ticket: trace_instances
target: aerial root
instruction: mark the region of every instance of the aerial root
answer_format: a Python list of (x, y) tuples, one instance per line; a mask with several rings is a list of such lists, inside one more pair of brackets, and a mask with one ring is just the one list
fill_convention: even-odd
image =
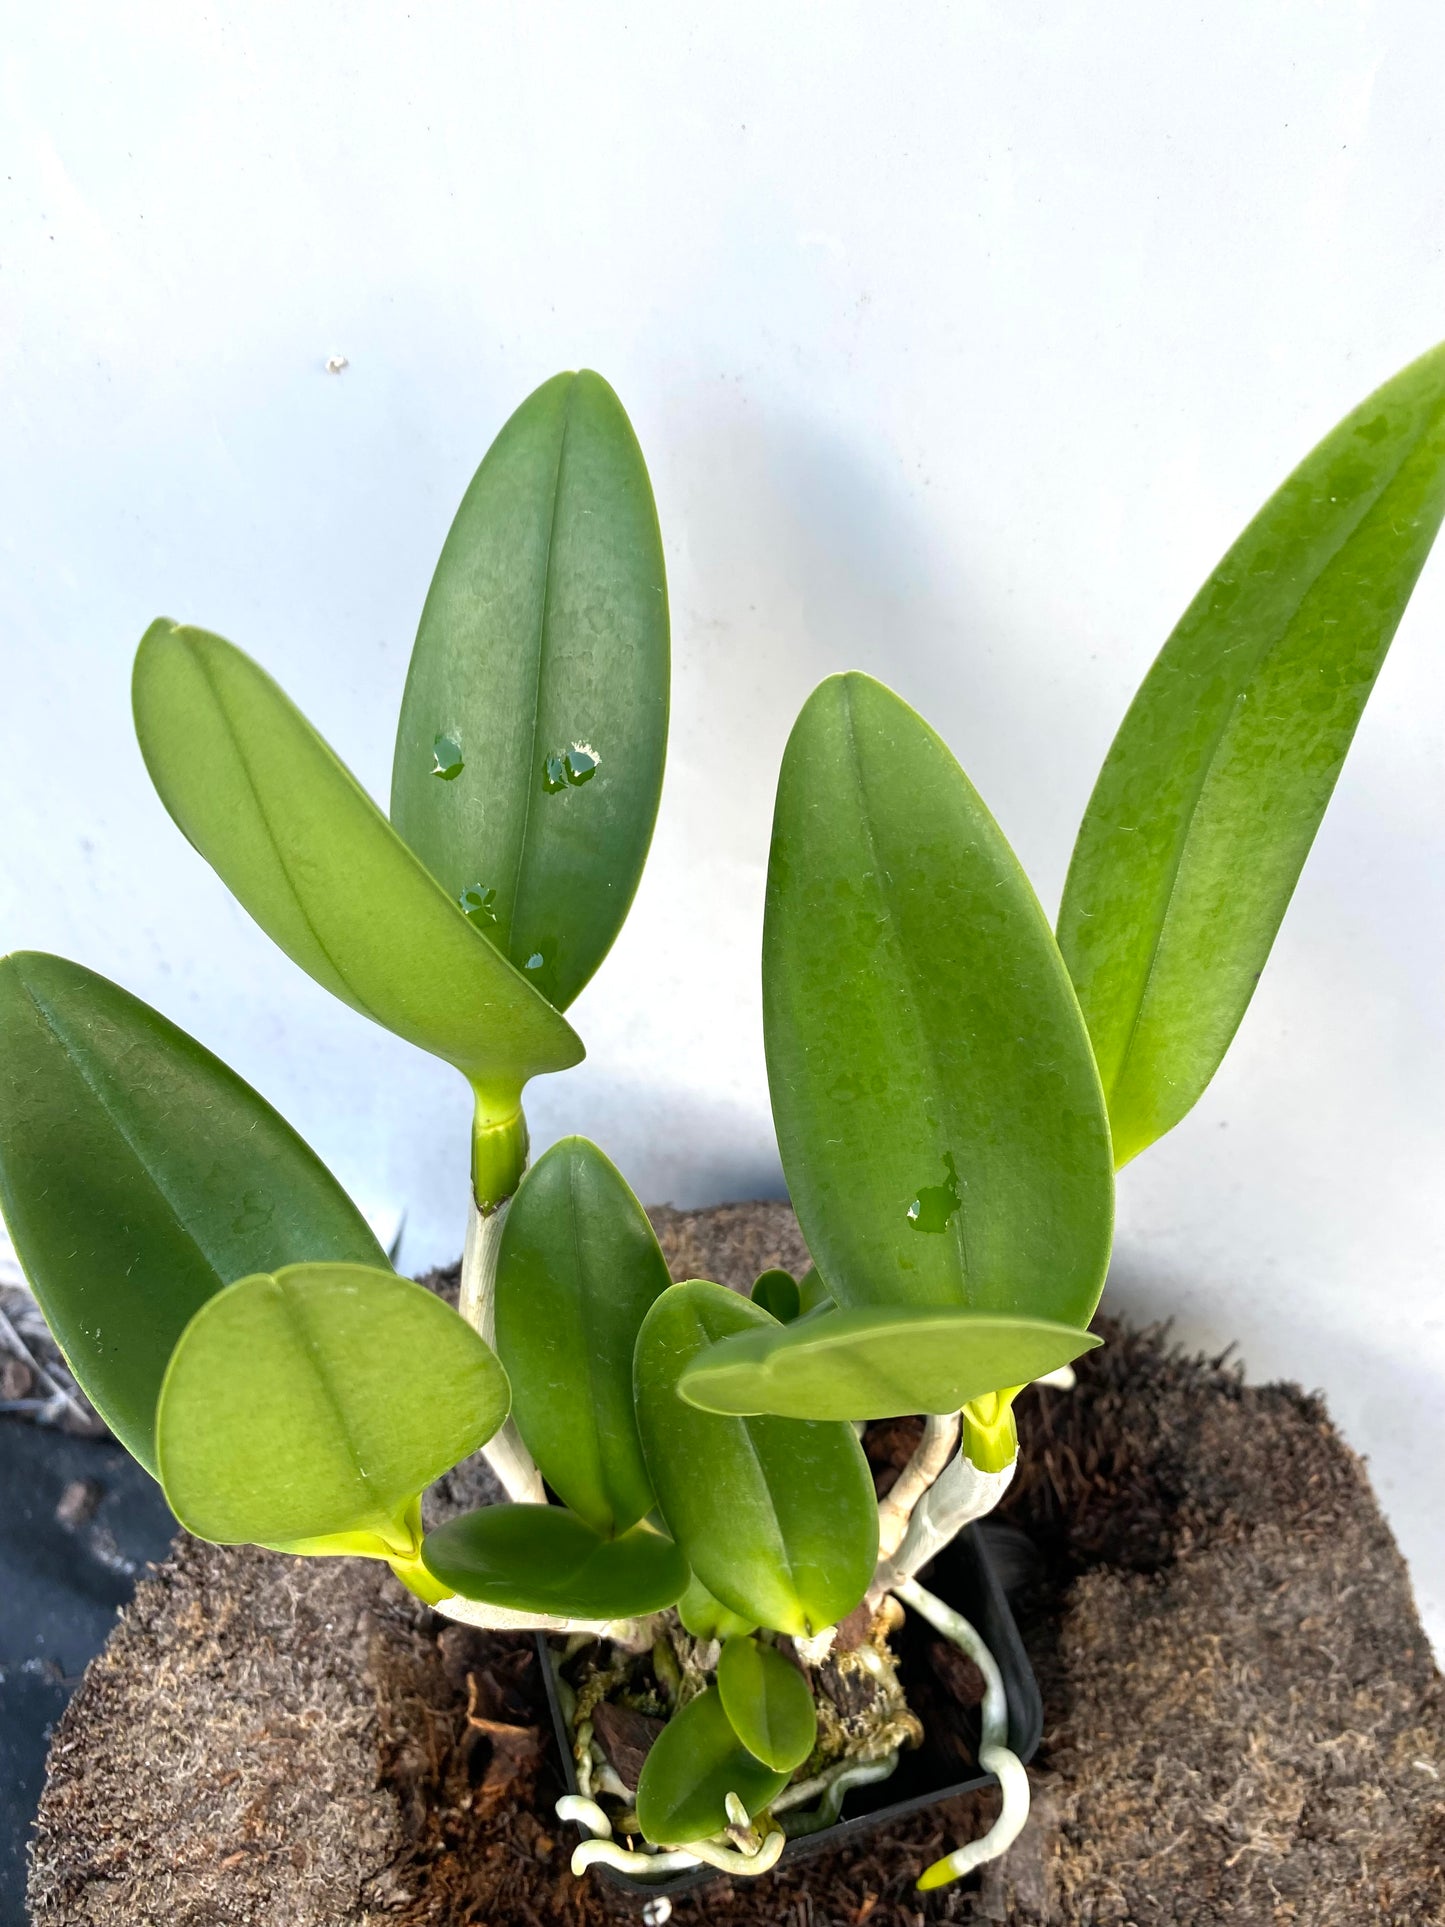
[(1001, 1672), (987, 1645), (967, 1619), (909, 1577), (893, 1584), (892, 1592), (977, 1664), (985, 1680), (979, 1761), (984, 1770), (997, 1776), (1002, 1795), (1001, 1812), (985, 1836), (960, 1848), (929, 1866), (916, 1883), (921, 1891), (943, 1886), (1002, 1856), (1017, 1839), (1028, 1818), (1030, 1799), (1029, 1781), (1021, 1760), (1007, 1745), (1008, 1710)]

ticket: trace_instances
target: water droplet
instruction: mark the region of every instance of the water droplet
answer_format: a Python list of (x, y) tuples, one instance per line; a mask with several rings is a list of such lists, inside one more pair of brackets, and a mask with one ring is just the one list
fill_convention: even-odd
[(578, 787), (590, 780), (600, 764), (600, 755), (591, 744), (575, 740), (565, 751), (547, 755), (543, 765), (543, 787), (548, 794), (557, 794), (567, 786)]
[(908, 1220), (915, 1230), (935, 1234), (944, 1232), (961, 1205), (961, 1197), (955, 1163), (951, 1153), (946, 1153), (944, 1160), (947, 1175), (942, 1185), (922, 1187), (907, 1211)]
[(579, 786), (591, 779), (601, 761), (595, 749), (589, 744), (574, 742), (565, 755), (566, 779), (570, 785)]
[(528, 980), (549, 1000), (554, 997), (557, 947), (553, 939), (545, 937), (537, 940), (520, 966)]
[(497, 922), (496, 903), (497, 892), (495, 888), (487, 889), (481, 883), (464, 888), (458, 900), (463, 911), (476, 927), (484, 930), (495, 926)]
[(434, 740), (433, 751), (434, 762), (432, 774), (446, 781), (452, 781), (463, 771), (464, 763), (460, 742), (453, 736), (439, 733)]

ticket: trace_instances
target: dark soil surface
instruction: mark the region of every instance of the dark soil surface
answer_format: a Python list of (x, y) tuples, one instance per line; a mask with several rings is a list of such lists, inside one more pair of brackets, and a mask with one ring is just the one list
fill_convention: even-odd
[[(1061, 1927), (1187, 1923), (1203, 1927), (1440, 1927), (1445, 1921), (1445, 1737), (1441, 1685), (1413, 1609), (1405, 1571), (1357, 1459), (1335, 1434), (1319, 1402), (1290, 1387), (1247, 1388), (1224, 1366), (1175, 1356), (1161, 1332), (1130, 1333), (1102, 1322), (1108, 1345), (1084, 1362), (1074, 1394), (1030, 1393), (1021, 1403), (1024, 1467), (996, 1536), (1043, 1692), (1046, 1720), (1030, 1828), (1005, 1862), (971, 1881), (921, 1897), (912, 1882), (927, 1862), (987, 1825), (996, 1795), (980, 1794), (757, 1882), (717, 1882), (674, 1903), (677, 1927), (901, 1927), (942, 1920)], [(530, 1642), (442, 1627), (369, 1562), (299, 1560), (183, 1542), (137, 1596), (61, 1722), (38, 1827), (30, 1892), (36, 1927), (361, 1927), (587, 1927), (639, 1917), (635, 1903), (567, 1871), (570, 1834), (550, 1817), (558, 1788)], [(803, 1262), (786, 1206), (655, 1214), (674, 1272), (744, 1285), (767, 1264)], [(943, 1677), (967, 1701), (974, 1680)]]

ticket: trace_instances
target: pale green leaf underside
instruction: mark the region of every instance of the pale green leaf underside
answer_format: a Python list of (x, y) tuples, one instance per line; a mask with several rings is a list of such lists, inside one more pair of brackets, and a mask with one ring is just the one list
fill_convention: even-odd
[(260, 925), (294, 961), (351, 1007), (461, 1070), (498, 1114), (510, 1112), (527, 1077), (580, 1062), (583, 1047), (565, 1020), (478, 932), (279, 687), (245, 654), (214, 634), (161, 621), (149, 629), (137, 653), (133, 692), (137, 731), (151, 777), (173, 819)]
[(1060, 912), (1059, 940), (1078, 990), (1106, 1090), (1117, 1160), (1121, 1165), (1181, 1120), (1208, 1085), (1249, 1003), (1379, 669), (1445, 511), (1445, 349), (1443, 345), (1412, 364), (1351, 413), (1296, 469), (1213, 572), (1155, 661), (1114, 740), (1080, 828)]
[(443, 1300), (408, 1279), (355, 1265), (307, 1264), (239, 1281), (208, 1301), (186, 1327), (167, 1370), (157, 1410), (157, 1453), (165, 1495), (182, 1524), (202, 1539), (284, 1545), (357, 1533), (371, 1534), (405, 1558), (415, 1550), (410, 1514), (422, 1489), (489, 1439), (507, 1414), (506, 1377), (490, 1348)]
[(1025, 1384), (1074, 1360), (1101, 1342), (1083, 1330), (1042, 1320), (922, 1307), (862, 1307), (823, 1313), (783, 1327), (746, 1332), (724, 1339), (699, 1354), (679, 1378), (679, 1391), (686, 1401), (712, 1412), (739, 1414), (767, 1413), (788, 1418), (866, 1420), (919, 1413), (946, 1414), (979, 1397)]

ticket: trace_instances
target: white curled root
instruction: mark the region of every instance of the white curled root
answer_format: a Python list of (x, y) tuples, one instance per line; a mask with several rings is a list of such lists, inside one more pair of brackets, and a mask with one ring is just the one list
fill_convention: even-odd
[(596, 1801), (579, 1794), (567, 1794), (558, 1799), (555, 1805), (556, 1817), (563, 1822), (575, 1822), (596, 1838), (610, 1838), (612, 1830), (610, 1821), (604, 1809)]
[(581, 1878), (590, 1866), (601, 1863), (634, 1878), (643, 1880), (663, 1878), (671, 1874), (694, 1870), (701, 1864), (698, 1858), (680, 1851), (649, 1851), (629, 1849), (610, 1839), (595, 1838), (582, 1842), (574, 1851), (570, 1864), (573, 1875)]
[[(845, 1762), (827, 1773), (789, 1789), (773, 1803), (774, 1814), (786, 1809), (790, 1817), (784, 1822), (790, 1837), (814, 1833), (835, 1824), (839, 1818), (844, 1797), (854, 1787), (886, 1780), (896, 1770), (898, 1755), (896, 1748), (874, 1760)], [(804, 1811), (794, 1811), (804, 1800), (820, 1796), (817, 1807)]]
[(709, 1865), (734, 1877), (755, 1877), (766, 1873), (776, 1864), (786, 1843), (786, 1837), (780, 1829), (774, 1827), (765, 1837), (756, 1853), (750, 1854), (724, 1847), (713, 1841), (690, 1842), (687, 1852)]
[(580, 1878), (592, 1864), (602, 1863), (636, 1879), (655, 1879), (708, 1864), (734, 1877), (754, 1877), (772, 1870), (786, 1843), (782, 1830), (773, 1827), (755, 1853), (741, 1852), (710, 1841), (693, 1842), (684, 1850), (630, 1849), (613, 1840), (610, 1818), (597, 1802), (581, 1795), (567, 1794), (558, 1799), (554, 1808), (559, 1821), (577, 1823), (593, 1837), (580, 1843), (571, 1857), (571, 1872)]
[(985, 1678), (979, 1763), (998, 1778), (1002, 1796), (1000, 1813), (987, 1834), (935, 1862), (919, 1877), (918, 1888), (924, 1891), (944, 1885), (1003, 1855), (1014, 1843), (1027, 1821), (1030, 1802), (1029, 1782), (1023, 1764), (1007, 1744), (1008, 1712), (1002, 1677), (992, 1653), (968, 1620), (910, 1578), (895, 1582), (894, 1593), (976, 1663)]

